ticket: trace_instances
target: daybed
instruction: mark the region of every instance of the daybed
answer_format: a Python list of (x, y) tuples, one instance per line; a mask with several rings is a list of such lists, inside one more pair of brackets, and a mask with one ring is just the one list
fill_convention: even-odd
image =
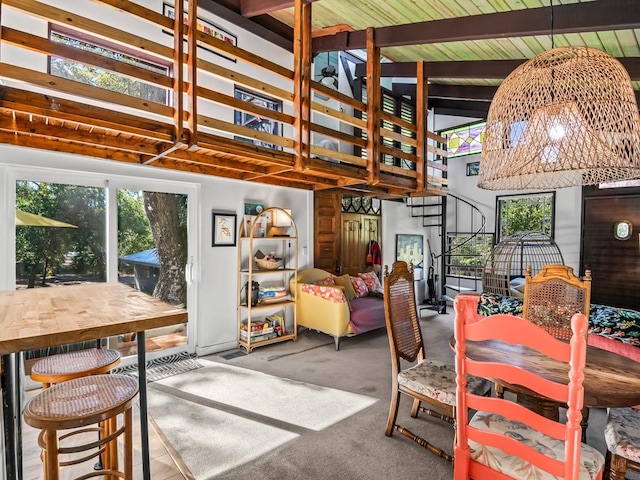
[[(631, 309), (619, 308), (591, 303), (590, 308), (588, 338), (588, 344), (603, 349), (619, 354), (640, 362), (640, 312)], [(480, 296), (478, 308), (478, 313), (486, 316), (497, 313), (504, 313), (516, 315), (522, 314), (523, 298), (483, 292)]]
[[(356, 298), (347, 298), (353, 295), (347, 285), (352, 279), (347, 275), (335, 276), (324, 270), (314, 268), (310, 268), (298, 273), (298, 282), (297, 289), (291, 288), (291, 293), (296, 299), (297, 325), (334, 336), (336, 350), (338, 350), (341, 337), (350, 336), (385, 327), (385, 319), (384, 304), (381, 294), (377, 294), (360, 291)], [(332, 278), (336, 285), (329, 284)]]

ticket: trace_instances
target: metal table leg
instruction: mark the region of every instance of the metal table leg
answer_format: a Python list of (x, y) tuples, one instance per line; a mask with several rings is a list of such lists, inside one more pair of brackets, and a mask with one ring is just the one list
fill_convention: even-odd
[(22, 473), (22, 444), (21, 411), (21, 376), (19, 357), (19, 352), (6, 355), (2, 355), (2, 399), (4, 430), (4, 435), (6, 478), (8, 480), (20, 480), (23, 478)]
[(147, 393), (146, 380), (146, 364), (145, 341), (145, 332), (136, 332), (137, 342), (137, 348), (139, 387), (140, 413), (141, 434), (142, 456), (143, 480), (150, 480), (149, 438), (148, 433)]

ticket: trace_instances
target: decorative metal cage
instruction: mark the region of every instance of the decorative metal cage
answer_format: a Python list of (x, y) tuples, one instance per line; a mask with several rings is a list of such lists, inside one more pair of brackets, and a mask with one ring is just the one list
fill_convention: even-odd
[(493, 248), (486, 261), (483, 269), (482, 284), (484, 292), (506, 295), (512, 295), (511, 284), (512, 280), (525, 277), (527, 266), (531, 266), (532, 275), (536, 275), (544, 265), (556, 264), (564, 265), (563, 257), (557, 244), (548, 236), (542, 233), (530, 232), (520, 232), (505, 238)]

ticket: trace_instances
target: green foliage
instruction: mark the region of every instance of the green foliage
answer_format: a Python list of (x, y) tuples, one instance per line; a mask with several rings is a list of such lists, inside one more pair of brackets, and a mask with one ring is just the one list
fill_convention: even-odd
[(152, 234), (144, 208), (144, 199), (141, 192), (120, 189), (118, 192), (118, 255), (121, 256), (127, 255), (155, 247), (155, 245)]
[(76, 272), (96, 274), (104, 278), (105, 272), (105, 244), (106, 240), (105, 221), (105, 189), (94, 187), (86, 187), (40, 182), (17, 181), (16, 186), (16, 207), (22, 210), (76, 225), (77, 229), (69, 228), (22, 226), (16, 227), (16, 259), (25, 272), (33, 274), (30, 283), (32, 287), (35, 271), (41, 271), (45, 265), (49, 268), (49, 272), (42, 271), (43, 276), (60, 266), (69, 252), (74, 252), (73, 265)]
[(531, 231), (543, 233), (547, 235), (551, 235), (552, 210), (552, 196), (528, 196), (530, 197), (512, 198), (499, 201), (500, 239), (519, 232)]

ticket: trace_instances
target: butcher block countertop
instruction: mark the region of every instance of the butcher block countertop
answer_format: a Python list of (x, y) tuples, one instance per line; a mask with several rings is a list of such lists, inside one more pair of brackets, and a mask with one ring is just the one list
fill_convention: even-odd
[(0, 354), (5, 354), (106, 337), (132, 332), (138, 332), (187, 322), (187, 310), (178, 308), (119, 283), (95, 283), (8, 291), (0, 291)]

